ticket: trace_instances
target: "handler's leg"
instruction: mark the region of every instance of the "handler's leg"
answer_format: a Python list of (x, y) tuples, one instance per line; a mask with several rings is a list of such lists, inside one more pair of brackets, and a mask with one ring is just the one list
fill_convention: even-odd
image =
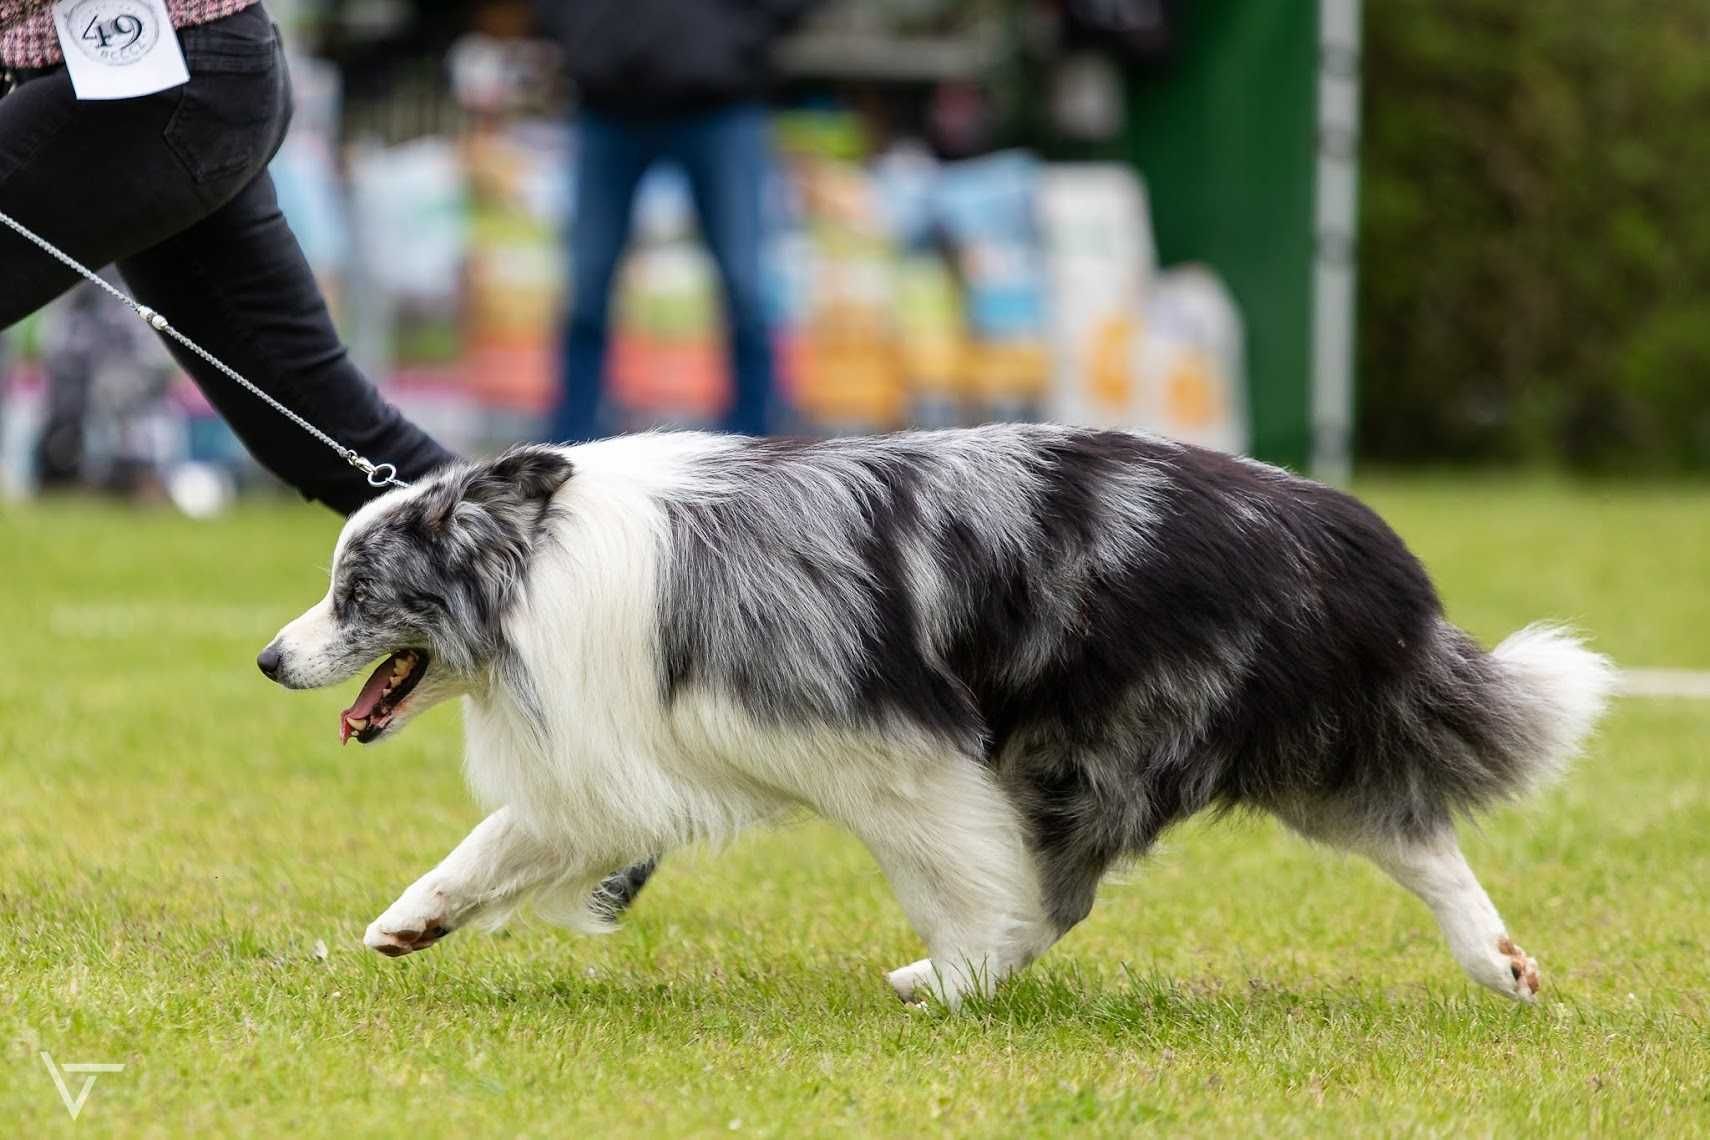
[(545, 845), (515, 820), (508, 808), (500, 808), (476, 827), (440, 864), (412, 885), (367, 929), (365, 944), (387, 956), (399, 956), (428, 947), (445, 935), (476, 919), (499, 920), (533, 891), (584, 876), (591, 882), (601, 873), (581, 866), (574, 854)]
[[(454, 458), (390, 407), (347, 359), (306, 262), (277, 204), (264, 166), (283, 132), (289, 103), (280, 62), (265, 51), (246, 51), (241, 73), (222, 62), (186, 87), (135, 100), (78, 102), (63, 68), (31, 79), (0, 100), (0, 208), (94, 270), (116, 261), (138, 298), (281, 402), (376, 462), (393, 462), (407, 481)], [(168, 341), (178, 359), (261, 462), (304, 494), (347, 514), (378, 493), (338, 456), (201, 360)], [(0, 228), (0, 329), (23, 318), (76, 283), (75, 273), (9, 229)], [(272, 27), (258, 8), (222, 22), (221, 34), (272, 44)], [(242, 107), (245, 122), (185, 113), (185, 101), (194, 95), (198, 106)], [(190, 170), (173, 141), (199, 155), (230, 158), (216, 170)]]
[[(272, 181), (264, 171), (222, 207), (188, 229), (118, 264), (139, 301), (168, 315), (181, 331), (344, 445), (379, 463), (392, 463), (406, 482), (420, 477), (455, 458), (386, 402), (354, 366), (335, 330), (312, 273), (278, 205)], [(260, 462), (308, 497), (348, 514), (377, 494), (362, 474), (265, 404), (172, 341), (166, 343)]]

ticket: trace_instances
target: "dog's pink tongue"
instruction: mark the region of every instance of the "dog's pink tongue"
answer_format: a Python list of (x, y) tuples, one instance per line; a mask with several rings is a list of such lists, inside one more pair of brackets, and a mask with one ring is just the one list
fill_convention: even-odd
[(392, 655), (383, 661), (366, 681), (353, 705), (343, 710), (340, 716), (340, 735), (341, 743), (347, 742), (352, 734), (350, 719), (364, 719), (370, 716), (385, 690), (389, 681), (396, 655)]

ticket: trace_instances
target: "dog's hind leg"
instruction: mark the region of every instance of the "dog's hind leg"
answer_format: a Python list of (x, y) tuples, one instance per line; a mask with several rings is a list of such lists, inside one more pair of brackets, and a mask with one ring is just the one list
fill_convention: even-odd
[(594, 890), (587, 903), (587, 909), (595, 918), (608, 922), (614, 922), (629, 908), (656, 871), (662, 856), (656, 855), (608, 875)]
[(1538, 964), (1510, 938), (1499, 914), (1462, 854), (1452, 828), (1447, 825), (1426, 839), (1394, 838), (1367, 841), (1360, 847), (1377, 865), (1431, 908), (1457, 962), (1472, 980), (1512, 999), (1530, 1003), (1540, 987)]
[(976, 762), (954, 757), (901, 792), (881, 793), (843, 817), (868, 846), (885, 871), (910, 922), (927, 945), (929, 957), (886, 975), (899, 997), (908, 1002), (932, 994), (954, 1009), (968, 993), (989, 994), (1000, 981), (1029, 963), (1055, 941), (1060, 933), (1042, 907), (1037, 873), (1025, 841), (1023, 825), (1010, 803)]
[(364, 942), (376, 951), (394, 957), (427, 948), (452, 931), (476, 919), (501, 917), (532, 891), (565, 880), (581, 871), (562, 851), (553, 850), (529, 833), (506, 807), (489, 814), (440, 864), (413, 884), (367, 930)]
[(1501, 917), (1462, 854), (1452, 825), (1445, 821), (1423, 835), (1345, 830), (1324, 823), (1336, 815), (1289, 810), (1276, 813), (1290, 826), (1307, 837), (1363, 854), (1431, 908), (1455, 960), (1472, 980), (1516, 1001), (1533, 1002), (1540, 985), (1538, 964), (1511, 939)]

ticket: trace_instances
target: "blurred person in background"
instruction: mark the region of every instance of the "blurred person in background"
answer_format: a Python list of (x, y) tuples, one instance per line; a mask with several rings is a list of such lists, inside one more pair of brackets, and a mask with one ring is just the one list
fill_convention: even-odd
[(634, 196), (644, 173), (660, 159), (677, 163), (687, 176), (704, 239), (716, 263), (723, 288), (734, 397), (719, 426), (726, 431), (765, 435), (775, 391), (773, 354), (761, 285), (762, 197), (770, 154), (764, 96), (769, 83), (771, 46), (813, 5), (811, 0), (537, 0), (542, 19), (562, 45), (579, 98), (576, 179), (570, 239), (571, 297), (564, 335), (564, 386), (552, 425), (555, 439), (588, 440), (610, 431), (605, 400), (610, 301), (616, 269), (629, 237)]
[[(137, 301), (167, 316), (180, 331), (343, 444), (379, 463), (391, 463), (408, 482), (454, 457), (390, 406), (351, 363), (300, 248), (279, 207), (266, 166), (281, 144), (291, 115), (291, 94), (278, 32), (256, 0), (166, 0), (191, 77), (186, 84), (134, 99), (80, 101), (64, 64), (49, 0), (0, 0), (0, 209), (92, 269), (115, 263)], [(378, 493), (357, 469), (174, 341), (166, 345), (260, 462), (307, 497), (347, 514)], [(8, 229), (0, 227), (0, 330), (14, 324), (77, 283), (77, 274)]]
[(44, 491), (91, 485), (144, 497), (159, 494), (161, 426), (167, 422), (166, 404), (173, 369), (171, 360), (151, 341), (149, 328), (91, 283), (74, 288), (54, 310), (43, 332), (42, 362), (47, 381), (46, 419), (35, 449), (35, 475)]

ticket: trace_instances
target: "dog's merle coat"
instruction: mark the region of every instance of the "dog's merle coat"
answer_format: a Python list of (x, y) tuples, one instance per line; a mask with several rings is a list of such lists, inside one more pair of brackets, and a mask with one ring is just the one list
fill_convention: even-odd
[[(923, 929), (933, 958), (892, 976), (900, 992), (928, 985), (950, 1000), (1022, 965), (1088, 912), (1099, 878), (1114, 861), (1144, 853), (1168, 824), (1206, 808), (1266, 808), (1302, 832), (1363, 849), (1435, 906), (1457, 956), (1476, 979), (1523, 998), (1537, 987), (1530, 961), (1514, 947), (1453, 846), (1452, 817), (1529, 789), (1570, 757), (1593, 722), (1608, 682), (1603, 661), (1552, 630), (1528, 630), (1488, 654), (1446, 620), (1425, 571), (1386, 524), (1349, 495), (1260, 464), (1144, 436), (1041, 426), (1003, 427), (816, 442), (657, 434), (568, 449), (528, 448), (388, 498), (354, 518), (340, 544), (331, 599), (361, 579), (372, 612), (348, 657), (420, 645), (472, 695), (471, 734), (514, 723), (542, 765), (574, 765), (592, 750), (633, 753), (619, 773), (671, 801), (663, 813), (605, 804), (635, 825), (584, 859), (624, 859), (764, 814), (761, 801), (804, 802), (853, 826), (886, 865), (919, 926), (933, 906), (959, 913), (949, 929)], [(553, 785), (513, 757), (488, 791), (537, 840), (568, 820), (505, 793)], [(593, 705), (559, 716), (569, 678), (606, 670), (646, 679), (604, 690), (611, 726)], [(965, 875), (914, 865), (932, 833), (967, 826), (937, 858), (990, 863)], [(304, 666), (300, 683), (321, 683), (329, 670)], [(907, 807), (950, 792), (966, 802)], [(565, 882), (608, 867), (578, 864)], [(577, 784), (577, 803), (600, 793)]]

